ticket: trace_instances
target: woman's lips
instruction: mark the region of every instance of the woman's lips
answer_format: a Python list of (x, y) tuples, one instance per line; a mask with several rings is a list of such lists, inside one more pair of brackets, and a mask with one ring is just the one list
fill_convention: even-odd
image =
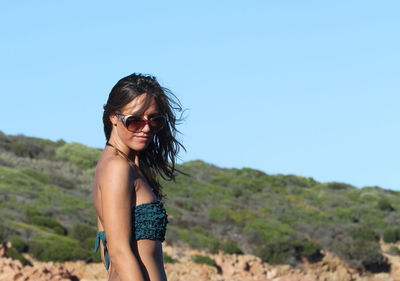
[(149, 140), (149, 136), (135, 136), (135, 138), (139, 139), (137, 140), (145, 141)]

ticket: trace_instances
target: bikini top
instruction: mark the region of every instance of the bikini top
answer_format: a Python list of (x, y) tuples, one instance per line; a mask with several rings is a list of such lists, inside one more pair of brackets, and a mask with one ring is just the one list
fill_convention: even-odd
[[(135, 237), (135, 240), (146, 239), (152, 240), (159, 241), (163, 242), (165, 240), (166, 226), (168, 222), (168, 217), (165, 209), (162, 202), (158, 200), (152, 202), (139, 205), (135, 207), (132, 216), (132, 231)], [(108, 270), (110, 261), (106, 244), (106, 238), (104, 230), (97, 233), (94, 252), (96, 253), (99, 247), (100, 239), (102, 242), (104, 250), (105, 264), (107, 270)]]
[(165, 209), (162, 202), (158, 200), (152, 202), (139, 205), (135, 207), (134, 214), (132, 218), (133, 222), (135, 236), (136, 240), (144, 239), (157, 240), (161, 242), (165, 240), (166, 226), (168, 222), (168, 217)]

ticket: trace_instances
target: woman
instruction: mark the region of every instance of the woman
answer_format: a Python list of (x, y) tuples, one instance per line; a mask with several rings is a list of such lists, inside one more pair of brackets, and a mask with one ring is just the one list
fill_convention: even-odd
[(149, 280), (153, 281), (162, 280), (167, 280), (164, 268), (161, 242), (165, 239), (166, 225), (168, 221), (163, 204), (159, 201), (162, 197), (161, 186), (158, 180), (160, 176), (169, 180), (174, 180), (175, 164), (176, 157), (182, 145), (175, 137), (177, 120), (174, 112), (181, 111), (179, 101), (174, 100), (175, 96), (165, 88), (160, 86), (155, 77), (139, 74), (132, 74), (122, 79), (114, 86), (104, 107), (103, 122), (107, 143), (96, 167), (93, 191), (94, 204), (98, 217), (98, 234), (96, 238), (95, 252), (100, 246), (102, 259), (109, 273), (109, 280)]

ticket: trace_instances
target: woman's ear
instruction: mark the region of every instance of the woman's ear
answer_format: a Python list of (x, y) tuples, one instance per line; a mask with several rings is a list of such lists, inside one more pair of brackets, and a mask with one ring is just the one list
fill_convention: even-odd
[(113, 126), (116, 126), (117, 124), (118, 119), (116, 115), (113, 113), (109, 115), (109, 119)]

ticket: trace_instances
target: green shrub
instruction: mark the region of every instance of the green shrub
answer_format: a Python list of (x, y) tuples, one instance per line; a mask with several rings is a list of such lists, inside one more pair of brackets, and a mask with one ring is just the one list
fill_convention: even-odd
[(93, 240), (95, 239), (97, 232), (94, 228), (88, 225), (80, 223), (75, 223), (72, 227), (70, 231), (70, 235), (75, 239), (78, 241), (84, 241), (89, 238)]
[(6, 141), (1, 145), (5, 150), (9, 150), (19, 157), (39, 158), (52, 158), (54, 154), (54, 149), (60, 144), (44, 139), (37, 138), (22, 136), (24, 135), (19, 135), (15, 136), (8, 136)]
[(76, 165), (82, 169), (88, 169), (93, 168), (96, 164), (101, 155), (101, 151), (86, 146), (81, 144), (72, 142), (73, 143), (68, 143), (60, 147), (56, 151), (56, 158), (65, 159)]
[(20, 171), (27, 175), (33, 178), (41, 183), (46, 184), (50, 183), (50, 181), (49, 176), (36, 170), (31, 169), (27, 168)]
[(7, 249), (6, 254), (7, 256), (20, 261), (23, 266), (28, 265), (32, 265), (16, 248), (12, 247), (12, 248)]
[(70, 231), (70, 235), (75, 239), (77, 240), (80, 247), (90, 252), (92, 254), (89, 258), (90, 261), (97, 262), (101, 262), (101, 255), (97, 253), (93, 253), (94, 246), (94, 242), (97, 234), (96, 230), (91, 227), (91, 226), (80, 223), (75, 223), (72, 227)]
[(272, 243), (271, 243), (264, 245), (260, 247), (255, 249), (255, 255), (261, 258), (263, 262), (267, 262), (270, 264), (283, 264), (287, 263), (288, 260), (292, 253), (291, 254), (292, 245), (293, 244), (288, 241), (276, 240)]
[(168, 255), (168, 254), (164, 252), (163, 255), (163, 259), (164, 263), (174, 263), (178, 262), (177, 260)]
[(198, 254), (193, 256), (192, 257), (193, 262), (197, 263), (198, 264), (203, 264), (216, 267), (216, 264), (215, 260), (207, 256), (199, 255)]
[(230, 216), (230, 219), (234, 221), (235, 225), (241, 227), (241, 228), (248, 222), (253, 220), (257, 218), (259, 214), (259, 210), (255, 211), (244, 209), (235, 209), (237, 210), (232, 209), (229, 216)]
[(362, 226), (356, 228), (351, 231), (351, 235), (354, 240), (367, 241), (372, 241), (376, 242), (379, 241), (379, 236), (371, 229), (367, 226)]
[(1, 179), (0, 184), (5, 186), (10, 190), (11, 188), (15, 190), (17, 190), (14, 188), (29, 187), (36, 186), (40, 183), (37, 180), (27, 175), (20, 171), (13, 169), (1, 166), (0, 167), (0, 177)]
[(55, 234), (64, 235), (68, 234), (67, 233), (67, 229), (60, 225), (57, 225), (52, 228)]
[(29, 220), (30, 220), (34, 217), (37, 216), (41, 216), (41, 214), (36, 206), (30, 205), (26, 205), (25, 207), (24, 205), (25, 212), (28, 219)]
[(347, 208), (337, 208), (335, 212), (335, 216), (347, 221), (355, 221), (357, 219), (355, 214), (354, 210)]
[(16, 141), (12, 143), (10, 147), (11, 151), (16, 155), (20, 157), (24, 157), (28, 156), (29, 157), (33, 157), (33, 155), (30, 149), (26, 146), (20, 142), (18, 141)]
[(224, 242), (223, 241), (221, 248), (225, 253), (232, 254), (243, 254), (243, 252), (234, 241), (229, 240)]
[(82, 248), (83, 249), (87, 250), (90, 254), (90, 257), (86, 260), (93, 262), (102, 262), (101, 257), (101, 255), (99, 251), (96, 253), (94, 253), (94, 249), (95, 237), (87, 237), (86, 239), (82, 241), (78, 241), (78, 243)]
[(221, 248), (221, 242), (217, 240), (215, 240), (211, 242), (208, 249), (210, 253), (215, 254), (217, 254)]
[(375, 241), (371, 241), (359, 239), (354, 241), (349, 245), (340, 249), (340, 251), (344, 259), (348, 262), (350, 266), (357, 268), (363, 267), (367, 269), (374, 268), (378, 265), (384, 265), (385, 261), (380, 249), (379, 243)]
[(200, 230), (200, 227), (197, 228), (195, 227), (189, 230), (188, 229), (184, 229), (175, 225), (169, 225), (166, 234), (166, 239), (167, 243), (173, 244), (178, 241), (184, 242), (193, 248), (209, 248), (218, 240), (214, 236), (206, 234), (204, 230)]
[(221, 205), (217, 206), (216, 206), (209, 209), (209, 212), (210, 218), (216, 222), (222, 221), (226, 221), (230, 216), (231, 209), (227, 206)]
[(244, 192), (243, 188), (236, 186), (237, 187), (233, 187), (232, 190), (232, 195), (236, 198), (237, 198), (241, 197), (244, 193)]
[(255, 249), (255, 255), (261, 258), (265, 262), (272, 264), (285, 264), (292, 263), (297, 258), (296, 247), (299, 243), (296, 240), (289, 236), (276, 236), (269, 240), (265, 241), (264, 245), (263, 245)]
[(360, 223), (369, 227), (376, 230), (381, 230), (387, 227), (387, 224), (383, 218), (382, 214), (377, 210), (371, 210), (370, 212), (362, 213), (363, 214), (359, 215), (359, 219)]
[(385, 243), (394, 243), (400, 240), (400, 233), (399, 229), (395, 228), (388, 228), (384, 231), (383, 235), (383, 239)]
[(29, 252), (34, 257), (39, 260), (44, 261), (60, 261), (60, 262), (76, 260), (86, 260), (91, 257), (91, 253), (87, 250), (81, 248), (77, 241), (71, 238), (57, 235), (40, 235), (33, 237), (30, 241), (29, 248)]
[(265, 186), (265, 182), (262, 177), (264, 174), (261, 172), (253, 170), (246, 168), (240, 170), (234, 169), (230, 172), (225, 171), (217, 172), (211, 180), (211, 184), (216, 184), (220, 186), (227, 187), (233, 196), (234, 197), (239, 197), (244, 191), (257, 192), (262, 191)]
[(204, 235), (206, 234), (204, 228), (203, 228), (200, 226), (197, 225), (193, 227), (192, 228), (191, 230), (199, 234), (203, 234)]
[(283, 237), (287, 234), (293, 233), (294, 231), (288, 224), (284, 224), (278, 221), (278, 220), (262, 218), (255, 218), (257, 219), (250, 220), (246, 222), (245, 229), (244, 227), (245, 232), (256, 232), (267, 242), (277, 237)]
[(0, 220), (0, 243), (5, 241), (7, 237), (8, 231), (8, 227), (7, 227), (5, 222), (4, 222), (1, 217)]
[(292, 186), (305, 187), (309, 187), (315, 185), (316, 181), (312, 178), (306, 178), (294, 175), (287, 175), (283, 177), (283, 181), (286, 186)]
[(164, 206), (166, 207), (167, 212), (169, 216), (178, 217), (182, 215), (182, 213), (179, 209), (169, 205)]
[(383, 198), (378, 201), (378, 208), (383, 211), (388, 211), (390, 212), (395, 210), (389, 201), (390, 200), (388, 200), (384, 198)]
[(206, 234), (193, 231), (184, 229), (179, 229), (178, 232), (178, 236), (180, 240), (186, 243), (190, 246), (194, 248), (207, 248), (212, 244), (215, 239), (214, 237), (206, 235)]
[(211, 198), (213, 199), (211, 200), (222, 202), (223, 200), (223, 196), (226, 192), (226, 190), (220, 186), (214, 184), (210, 185), (193, 182), (194, 183), (190, 183), (190, 190), (191, 190), (187, 197), (189, 197), (194, 200), (200, 202), (210, 199), (210, 194), (212, 194)]
[(24, 240), (20, 237), (19, 236), (15, 236), (11, 239), (12, 247), (13, 248), (14, 248), (19, 252), (26, 252), (28, 249), (27, 245)]
[(57, 173), (52, 173), (50, 176), (51, 185), (52, 184), (70, 190), (75, 188), (75, 182), (69, 178), (61, 174)]
[(318, 261), (322, 258), (322, 254), (321, 253), (322, 247), (318, 244), (311, 241), (306, 241), (301, 243), (300, 243), (298, 247), (296, 249), (296, 253), (297, 251), (299, 257), (306, 257), (309, 261), (314, 262)]
[(52, 229), (56, 234), (63, 235), (67, 234), (67, 229), (62, 226), (59, 222), (51, 218), (40, 215), (35, 215), (37, 216), (32, 216), (30, 219), (31, 223), (35, 225), (40, 226), (46, 227)]
[(181, 200), (176, 200), (175, 202), (177, 206), (188, 211), (192, 211), (191, 212), (195, 210), (194, 203), (195, 202), (191, 199), (185, 198), (187, 199)]
[(330, 189), (335, 190), (345, 190), (350, 188), (354, 188), (354, 187), (348, 184), (336, 182), (329, 182), (331, 183), (327, 183), (327, 187)]

